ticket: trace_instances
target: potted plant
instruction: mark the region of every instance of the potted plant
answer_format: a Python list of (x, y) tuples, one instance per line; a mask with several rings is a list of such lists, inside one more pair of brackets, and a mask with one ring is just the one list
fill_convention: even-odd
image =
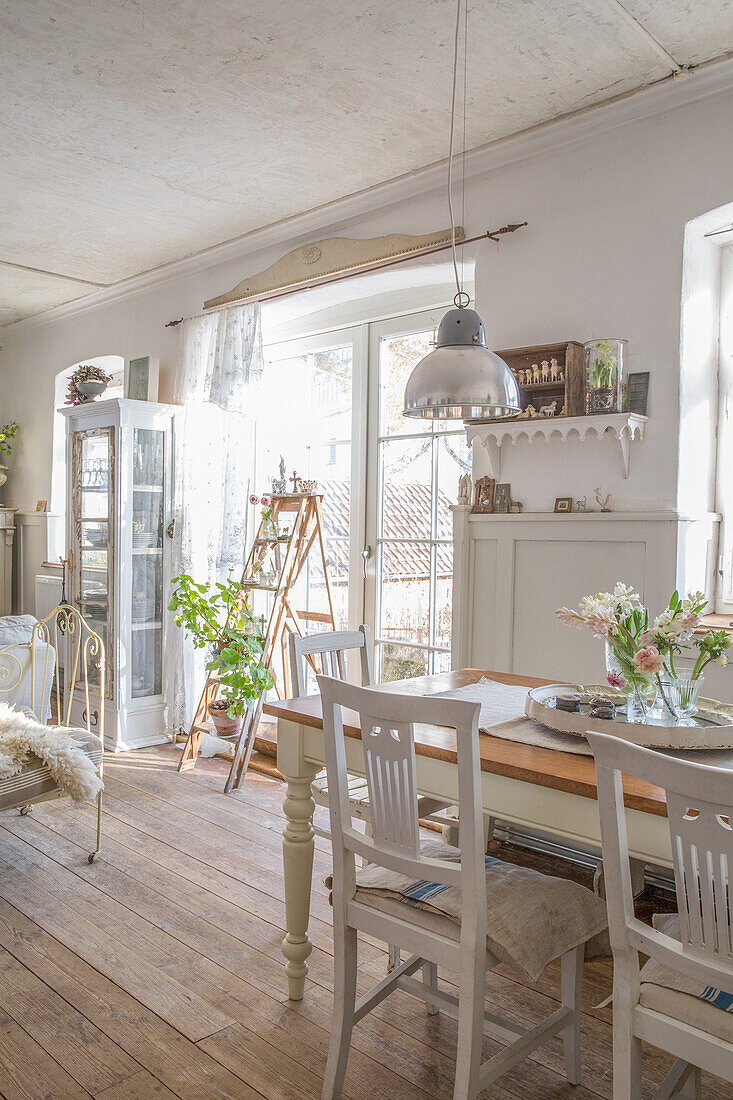
[(111, 380), (111, 376), (97, 366), (90, 364), (80, 365), (69, 378), (66, 403), (74, 406), (85, 403), (102, 394)]
[(230, 577), (226, 583), (217, 583), (212, 586), (196, 583), (189, 574), (182, 574), (173, 579), (173, 592), (168, 608), (174, 613), (175, 624), (185, 630), (196, 648), (208, 648), (211, 653), (205, 667), (217, 676), (219, 683), (219, 698), (209, 705), (208, 711), (218, 733), (224, 737), (238, 733), (246, 710), (261, 694), (272, 686), (273, 680), (263, 661), (263, 638), (261, 629), (245, 600), (241, 584)]
[[(16, 421), (12, 421), (0, 427), (0, 458), (11, 454), (12, 450), (12, 443), (17, 433), (19, 426)], [(7, 482), (7, 466), (0, 462), (0, 488)]]
[(608, 413), (622, 411), (623, 401), (623, 361), (626, 341), (615, 339), (592, 340), (585, 344), (586, 366), (587, 412), (591, 414)]

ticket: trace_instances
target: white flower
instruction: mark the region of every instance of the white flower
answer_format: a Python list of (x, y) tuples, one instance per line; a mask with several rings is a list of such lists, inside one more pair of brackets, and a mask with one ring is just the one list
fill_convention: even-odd
[(721, 667), (725, 667), (728, 663), (729, 659), (727, 653), (721, 652), (718, 657), (714, 658), (714, 661)]
[(614, 588), (613, 597), (623, 617), (628, 616), (635, 607), (639, 607), (640, 603), (640, 597), (632, 588), (618, 581)]
[(704, 607), (707, 603), (707, 602), (704, 592), (698, 591), (688, 595), (682, 602), (682, 610), (685, 612), (693, 611), (702, 604)]

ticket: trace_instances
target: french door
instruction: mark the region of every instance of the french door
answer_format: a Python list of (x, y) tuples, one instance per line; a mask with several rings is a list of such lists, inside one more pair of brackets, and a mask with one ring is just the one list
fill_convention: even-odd
[[(257, 424), (255, 489), (267, 490), (283, 453), (289, 478), (295, 468), (302, 477), (317, 478), (324, 495), (327, 558), (337, 624), (340, 630), (368, 622), (375, 636), (375, 672), (379, 680), (393, 680), (450, 669), (452, 576), (452, 512), (460, 475), (470, 469), (470, 458), (462, 423), (413, 420), (402, 417), (404, 387), (413, 368), (431, 349), (442, 309), (268, 346)], [(313, 570), (304, 578), (299, 607), (320, 611), (325, 601), (324, 578)]]
[(384, 321), (370, 326), (369, 359), (370, 390), (367, 513), (367, 545), (370, 551), (365, 596), (365, 616), (375, 633), (375, 670), (381, 682), (450, 670), (453, 559), (451, 506), (456, 500), (459, 476), (470, 469), (470, 455), (462, 422), (436, 422), (402, 417), (404, 387), (417, 362), (431, 350), (443, 310)]

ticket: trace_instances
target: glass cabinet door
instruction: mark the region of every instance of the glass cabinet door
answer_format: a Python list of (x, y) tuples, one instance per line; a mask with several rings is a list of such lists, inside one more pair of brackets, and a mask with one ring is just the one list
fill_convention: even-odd
[[(114, 431), (111, 427), (74, 432), (72, 455), (74, 523), (74, 544), (72, 548), (71, 574), (74, 579), (74, 601), (91, 628), (103, 638), (107, 657), (106, 692), (111, 697), (113, 668), (112, 658), (113, 550), (113, 459)], [(98, 669), (91, 667), (90, 682), (98, 682)]]
[(163, 560), (163, 533), (165, 470), (164, 432), (159, 430), (134, 428), (132, 463), (133, 468), (131, 621), (132, 625), (131, 660), (131, 692), (133, 699), (162, 694)]

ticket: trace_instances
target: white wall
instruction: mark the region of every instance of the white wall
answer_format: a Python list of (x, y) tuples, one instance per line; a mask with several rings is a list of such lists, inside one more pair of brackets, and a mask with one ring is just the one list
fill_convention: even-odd
[[(733, 66), (726, 64), (629, 99), (503, 142), (468, 157), (465, 222), (468, 233), (526, 219), (530, 226), (498, 244), (474, 245), (476, 299), (491, 343), (495, 348), (611, 335), (628, 338), (631, 370), (651, 370), (649, 421), (645, 443), (633, 445), (631, 477), (625, 482), (611, 442), (519, 445), (504, 459), (504, 478), (529, 510), (550, 510), (557, 495), (592, 496), (596, 484), (614, 492), (614, 506), (627, 510), (675, 508), (677, 499), (680, 302), (685, 224), (732, 199), (733, 144), (730, 140)], [(423, 233), (447, 224), (443, 168), (427, 170), (230, 244), (86, 300), (3, 330), (0, 363), (0, 408), (3, 419), (17, 418), (21, 426), (4, 499), (22, 507), (49, 496), (53, 381), (58, 370), (88, 357), (108, 354), (157, 356), (161, 363), (161, 400), (170, 399), (178, 355), (178, 330), (165, 328), (166, 321), (200, 311), (203, 300), (227, 290), (244, 276), (268, 265), (292, 247), (329, 235), (369, 236), (397, 231)], [(349, 302), (350, 282), (340, 284), (344, 303)], [(483, 472), (481, 455), (476, 456), (477, 473)]]

